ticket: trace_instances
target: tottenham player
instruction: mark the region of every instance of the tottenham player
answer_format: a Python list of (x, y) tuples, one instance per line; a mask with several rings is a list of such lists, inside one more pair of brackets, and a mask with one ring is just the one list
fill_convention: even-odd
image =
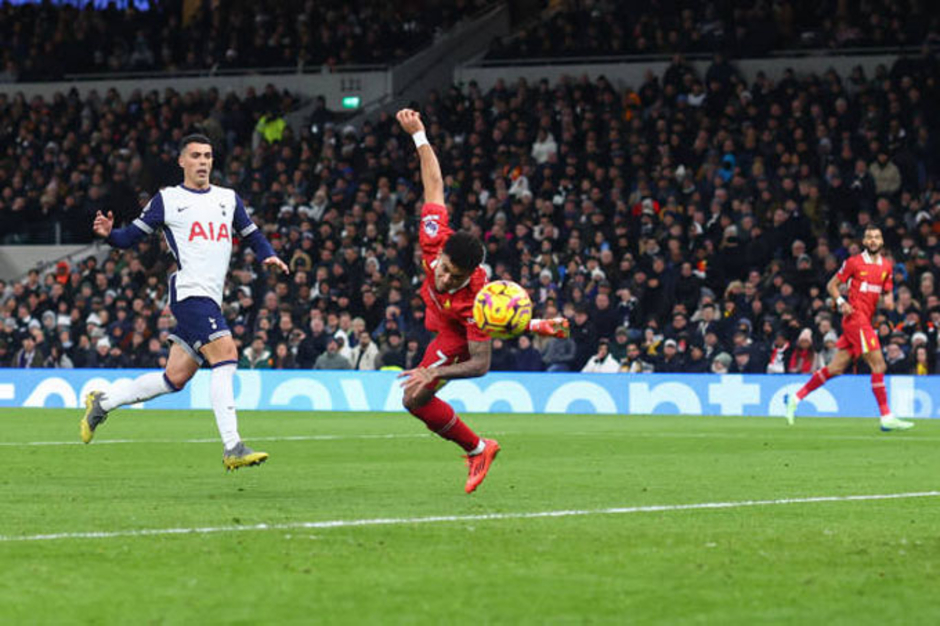
[(113, 214), (104, 215), (99, 211), (94, 220), (93, 232), (117, 248), (128, 248), (160, 229), (176, 260), (178, 270), (169, 277), (169, 306), (177, 322), (165, 372), (145, 374), (134, 380), (115, 383), (108, 392), (91, 391), (86, 398), (86, 412), (81, 421), (81, 438), (86, 444), (91, 441), (96, 430), (114, 409), (181, 390), (206, 360), (211, 367), (211, 403), (224, 446), (223, 463), (227, 471), (258, 464), (269, 458), (267, 453), (253, 451), (242, 442), (237, 429), (233, 384), (238, 358), (236, 346), (220, 309), (224, 283), (231, 254), (233, 236), (238, 236), (252, 247), (263, 263), (287, 272), (288, 266), (276, 256), (271, 246), (249, 217), (239, 196), (233, 190), (209, 184), (214, 157), (210, 140), (202, 135), (189, 135), (182, 139), (178, 162), (184, 173), (183, 184), (159, 191), (145, 207), (138, 218), (125, 228), (113, 229)]
[[(883, 236), (879, 227), (869, 223), (864, 233), (863, 241), (864, 251), (847, 259), (828, 283), (827, 290), (837, 304), (843, 316), (843, 333), (836, 345), (837, 351), (830, 365), (817, 371), (801, 389), (786, 399), (786, 417), (789, 424), (793, 424), (797, 404), (810, 393), (821, 386), (828, 380), (842, 374), (858, 358), (863, 358), (870, 368), (872, 389), (879, 407), (882, 431), (908, 430), (915, 424), (892, 416), (888, 403), (884, 379), (886, 366), (877, 334), (870, 323), (881, 298), (887, 310), (893, 309), (893, 267), (891, 262), (883, 256)], [(848, 299), (842, 296), (839, 288), (842, 283), (848, 283)]]
[[(425, 423), (428, 428), (445, 439), (455, 442), (466, 451), (469, 470), (465, 491), (471, 494), (482, 482), (501, 447), (495, 439), (482, 439), (457, 416), (450, 405), (435, 395), (447, 380), (482, 376), (489, 371), (492, 350), (490, 337), (477, 328), (472, 319), (472, 307), (475, 296), (486, 281), (486, 271), (480, 266), (484, 259), (483, 245), (477, 237), (466, 231), (453, 231), (449, 225), (448, 211), (444, 204), (443, 178), (437, 158), (427, 139), (424, 126), (417, 112), (404, 108), (396, 114), (400, 125), (414, 140), (419, 157), (424, 194), (419, 237), (426, 277), (420, 293), (426, 306), (426, 328), (437, 334), (427, 348), (419, 367), (402, 373), (404, 390), (403, 403), (406, 409)], [(568, 331), (566, 320), (532, 320), (530, 330), (541, 334), (566, 336)]]

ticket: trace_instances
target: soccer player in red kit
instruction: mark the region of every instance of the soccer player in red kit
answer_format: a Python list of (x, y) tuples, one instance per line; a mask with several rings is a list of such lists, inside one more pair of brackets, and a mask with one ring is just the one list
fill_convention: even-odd
[[(482, 376), (489, 371), (492, 349), (490, 337), (477, 328), (472, 317), (473, 299), (486, 282), (486, 272), (481, 266), (484, 259), (483, 243), (468, 231), (454, 231), (450, 228), (448, 211), (444, 204), (443, 178), (437, 158), (427, 139), (424, 126), (418, 113), (407, 108), (397, 113), (398, 122), (413, 139), (419, 156), (424, 194), (419, 237), (426, 277), (420, 293), (426, 306), (426, 327), (437, 334), (427, 348), (419, 367), (402, 373), (404, 390), (403, 403), (406, 409), (425, 423), (428, 428), (440, 436), (456, 443), (465, 450), (469, 472), (465, 491), (470, 494), (481, 484), (501, 448), (496, 440), (481, 438), (458, 417), (450, 405), (435, 395), (447, 380)], [(532, 320), (529, 329), (540, 334), (567, 336), (567, 320), (553, 320)]]
[[(843, 333), (836, 345), (837, 351), (830, 365), (817, 371), (801, 389), (786, 399), (786, 417), (789, 424), (793, 424), (797, 404), (810, 393), (821, 386), (828, 380), (842, 374), (857, 358), (864, 358), (871, 371), (872, 389), (879, 406), (882, 431), (906, 430), (913, 427), (915, 423), (898, 419), (892, 415), (888, 404), (884, 378), (886, 366), (877, 334), (871, 323), (880, 299), (888, 310), (893, 309), (893, 267), (891, 262), (883, 256), (883, 236), (879, 227), (869, 224), (864, 232), (863, 245), (864, 251), (847, 259), (828, 283), (827, 290), (836, 302), (843, 317)], [(840, 292), (840, 284), (848, 284), (848, 300)]]

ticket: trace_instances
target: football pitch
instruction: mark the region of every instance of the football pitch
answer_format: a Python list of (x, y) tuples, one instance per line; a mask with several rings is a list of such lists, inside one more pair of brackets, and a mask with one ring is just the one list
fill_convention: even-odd
[(922, 421), (910, 433), (879, 433), (875, 419), (804, 419), (789, 429), (782, 419), (620, 416), (469, 416), (468, 423), (504, 447), (484, 485), (471, 497), (463, 493), (465, 470), (455, 445), (438, 440), (411, 416), (284, 412), (242, 412), (239, 430), (249, 445), (272, 454), (267, 465), (226, 474), (211, 412), (121, 411), (114, 413), (90, 446), (78, 444), (78, 410), (5, 410), (0, 413), (3, 471), (0, 475), (0, 623), (176, 624), (396, 623), (419, 624), (663, 623), (668, 624), (940, 624), (940, 421)]

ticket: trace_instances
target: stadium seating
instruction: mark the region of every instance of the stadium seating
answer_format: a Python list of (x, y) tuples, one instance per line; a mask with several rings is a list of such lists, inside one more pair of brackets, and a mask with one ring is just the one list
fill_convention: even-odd
[(187, 71), (310, 66), (384, 65), (402, 59), (428, 43), (438, 33), (490, 3), (480, 0), (468, 0), (454, 3), (412, 2), (406, 15), (395, 4), (373, 0), (300, 2), (246, 1), (226, 2), (222, 10), (197, 12), (191, 21), (182, 24), (177, 3), (155, 3), (150, 12), (84, 9), (50, 4), (16, 6), (0, 2), (0, 82), (60, 80), (68, 75), (123, 72)]
[(728, 3), (675, 0), (656, 2), (585, 0), (551, 2), (542, 19), (493, 44), (488, 59), (511, 59), (612, 56), (616, 55), (724, 52), (736, 57), (762, 56), (772, 51), (804, 49), (919, 46), (940, 31), (938, 11), (929, 3), (918, 3), (901, 0), (880, 0), (868, 3), (864, 11), (853, 11), (844, 3), (824, 3), (808, 0), (787, 0), (780, 2), (749, 0)]
[[(810, 371), (830, 357), (838, 322), (822, 288), (870, 219), (884, 225), (886, 242), (896, 262), (897, 311), (880, 313), (877, 323), (893, 372), (934, 372), (940, 311), (935, 285), (940, 259), (940, 160), (936, 157), (940, 69), (934, 56), (907, 58), (875, 77), (826, 75), (742, 84), (731, 66), (714, 66), (704, 78), (678, 63), (634, 90), (614, 88), (606, 79), (503, 85), (484, 93), (474, 85), (429, 95), (422, 110), (442, 162), (453, 220), (484, 238), (493, 275), (515, 278), (530, 289), (542, 315), (560, 311), (573, 320), (574, 359), (557, 341), (497, 346), (493, 363), (505, 368), (580, 370), (594, 357), (602, 340), (629, 371)], [(71, 240), (87, 240), (93, 211), (111, 208), (126, 223), (152, 192), (179, 179), (173, 156), (181, 133), (198, 129), (210, 133), (217, 145), (216, 182), (236, 188), (293, 272), (289, 277), (263, 273), (249, 252), (235, 250), (225, 312), (245, 354), (245, 367), (310, 367), (337, 333), (347, 358), (362, 329), (374, 335), (383, 351), (377, 364), (413, 364), (428, 336), (424, 328), (413, 237), (421, 183), (412, 145), (388, 115), (359, 129), (323, 123), (323, 133), (286, 134), (274, 144), (251, 135), (264, 111), (290, 109), (292, 97), (271, 89), (240, 98), (212, 93), (142, 95), (124, 102), (114, 93), (82, 101), (74, 94), (30, 102), (0, 96), (0, 128), (16, 130), (0, 136), (0, 220), (8, 243), (21, 236), (10, 225), (39, 231), (58, 220)], [(92, 261), (20, 284), (0, 285), (0, 363), (15, 365), (85, 366), (161, 365), (171, 318), (166, 314), (165, 272), (172, 266), (164, 243), (155, 238), (135, 252), (114, 252), (101, 267)], [(21, 352), (26, 333), (37, 339), (39, 357)]]

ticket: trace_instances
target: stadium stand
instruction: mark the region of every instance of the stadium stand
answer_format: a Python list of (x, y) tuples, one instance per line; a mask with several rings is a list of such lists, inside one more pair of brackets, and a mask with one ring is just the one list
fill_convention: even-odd
[[(442, 162), (453, 221), (483, 236), (492, 274), (514, 278), (530, 289), (543, 316), (558, 310), (572, 320), (573, 340), (507, 342), (497, 347), (493, 363), (526, 363), (526, 368), (565, 371), (600, 366), (605, 350), (628, 371), (808, 372), (830, 359), (837, 319), (821, 286), (849, 253), (867, 222), (880, 222), (896, 265), (897, 309), (875, 319), (894, 372), (934, 373), (940, 305), (935, 285), (940, 261), (940, 161), (937, 143), (940, 72), (936, 57), (907, 57), (871, 77), (827, 75), (741, 82), (732, 65), (714, 65), (703, 78), (679, 62), (634, 90), (616, 88), (603, 78), (497, 86), (485, 94), (473, 84), (430, 95), (421, 107)], [(243, 367), (284, 367), (413, 365), (425, 341), (414, 233), (421, 186), (413, 148), (390, 116), (354, 129), (321, 120), (322, 132), (266, 138), (253, 130), (263, 112), (290, 106), (291, 96), (271, 90), (241, 98), (213, 93), (143, 94), (124, 101), (114, 93), (83, 100), (67, 93), (50, 102), (0, 98), (0, 225), (27, 223), (39, 229), (58, 219), (75, 240), (87, 239), (91, 213), (112, 207), (126, 222), (153, 191), (175, 181), (175, 139), (188, 130), (205, 130), (217, 141), (216, 181), (237, 188), (293, 273), (284, 277), (262, 272), (249, 250), (235, 252), (225, 311), (244, 354)], [(0, 363), (15, 366), (160, 366), (173, 320), (166, 311), (165, 273), (172, 267), (165, 243), (155, 237), (134, 252), (111, 251), (110, 257), (0, 286)], [(360, 348), (362, 332), (371, 334), (380, 354)]]
[(850, 3), (809, 0), (783, 0), (776, 2), (753, 0), (730, 2), (683, 0), (662, 0), (654, 2), (593, 0), (565, 0), (548, 2), (543, 18), (508, 37), (495, 42), (488, 55), (489, 59), (509, 59), (610, 56), (619, 55), (722, 52), (734, 57), (756, 57), (778, 50), (919, 46), (930, 39), (937, 40), (940, 29), (940, 11), (935, 4), (900, 0), (871, 0), (858, 7)]
[(415, 0), (405, 6), (376, 0), (299, 2), (299, 1), (226, 1), (224, 10), (197, 12), (191, 22), (181, 23), (178, 2), (158, 2), (150, 12), (109, 10), (77, 9), (73, 6), (0, 4), (0, 82), (60, 80), (71, 75), (124, 72), (187, 71), (312, 66), (383, 65), (400, 60), (432, 41), (436, 34), (491, 3), (480, 0), (462, 0), (456, 3)]

